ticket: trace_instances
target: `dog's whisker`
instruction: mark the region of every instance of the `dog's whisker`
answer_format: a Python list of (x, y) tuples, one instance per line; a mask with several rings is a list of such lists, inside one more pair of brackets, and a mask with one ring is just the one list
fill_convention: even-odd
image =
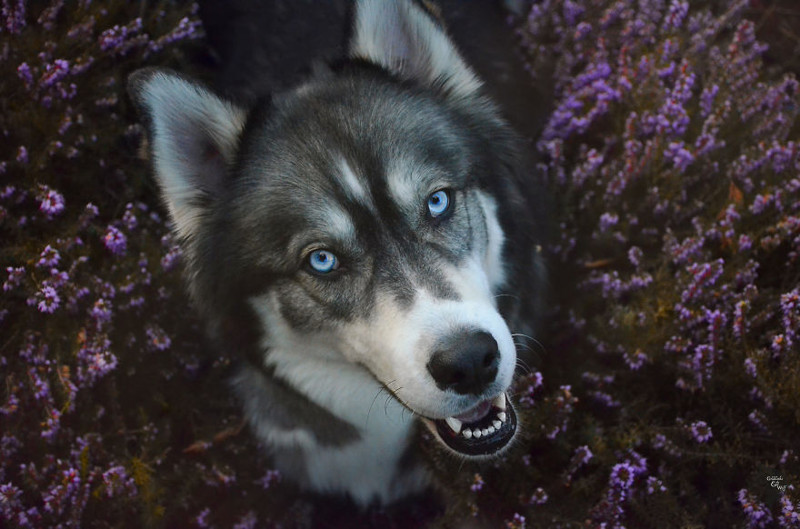
[(505, 293), (501, 293), (503, 294), (497, 294), (493, 296), (494, 298), (495, 299), (503, 297), (507, 297), (518, 300), (522, 299), (518, 296), (513, 294)]
[[(395, 380), (389, 381), (384, 387), (383, 385), (379, 388), (371, 402), (365, 421), (365, 427), (367, 426), (369, 419), (370, 414), (373, 407), (378, 397), (380, 396), (381, 392), (387, 392), (387, 395), (391, 391), (390, 386), (392, 383), (396, 382), (396, 378)], [(386, 391), (388, 387), (389, 391)]]
[(517, 359), (516, 364), (517, 367), (526, 375), (530, 374), (532, 371), (530, 367), (523, 360), (519, 359)]
[(532, 342), (539, 347), (541, 354), (547, 354), (547, 350), (545, 346), (537, 339), (531, 336), (524, 333), (512, 333), (511, 336), (515, 338), (518, 337), (522, 337)]
[(517, 342), (515, 340), (514, 345), (518, 348), (523, 348), (527, 350), (532, 352), (534, 351), (532, 347), (531, 347), (525, 343)]

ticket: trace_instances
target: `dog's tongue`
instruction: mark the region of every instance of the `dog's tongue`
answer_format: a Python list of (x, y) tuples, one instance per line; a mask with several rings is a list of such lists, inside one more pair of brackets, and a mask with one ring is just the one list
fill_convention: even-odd
[(470, 410), (462, 414), (454, 416), (457, 419), (465, 423), (473, 423), (482, 419), (488, 414), (492, 407), (491, 401), (485, 400)]
[(513, 407), (503, 393), (491, 400), (482, 401), (471, 409), (464, 413), (443, 419), (429, 421), (433, 426), (442, 441), (453, 450), (464, 455), (481, 456), (487, 456), (497, 453), (505, 448), (513, 438), (517, 427), (517, 418)]

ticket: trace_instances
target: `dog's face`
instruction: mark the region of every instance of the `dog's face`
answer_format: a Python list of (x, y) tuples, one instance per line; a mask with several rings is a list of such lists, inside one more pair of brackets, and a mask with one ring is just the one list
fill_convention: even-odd
[(252, 309), (263, 325), (267, 364), (277, 364), (295, 356), (360, 364), (410, 410), (419, 415), (446, 445), (461, 454), (475, 456), (495, 453), (506, 446), (515, 433), (516, 419), (503, 394), (511, 382), (516, 360), (514, 343), (494, 297), (507, 275), (503, 264), (504, 235), (499, 220), (501, 206), (486, 183), (508, 169), (504, 142), (509, 133), (480, 91), (480, 84), (433, 19), (411, 3), (363, 1), (358, 6), (351, 54), (356, 61), (323, 73), (286, 95), (246, 111), (171, 73), (149, 70), (132, 77), (132, 92), (148, 119), (156, 174), (189, 259), (192, 288), (198, 302), (225, 305), (221, 300), (233, 295)]

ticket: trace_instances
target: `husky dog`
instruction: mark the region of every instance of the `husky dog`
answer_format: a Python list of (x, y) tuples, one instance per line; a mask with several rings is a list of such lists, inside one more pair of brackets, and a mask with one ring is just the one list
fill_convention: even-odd
[(512, 442), (518, 430), (517, 416), (507, 394), (516, 367), (515, 333), (530, 333), (542, 284), (535, 184), (522, 166), (520, 142), (437, 18), (424, 4), (403, 0), (358, 0), (347, 57), (283, 93), (245, 107), (217, 95), (205, 86), (167, 70), (145, 69), (132, 74), (128, 88), (147, 126), (154, 172), (184, 251), (190, 292), (221, 346), (238, 349), (243, 363), (232, 381), (253, 431), (268, 448), (282, 473), (309, 491), (347, 495), (360, 505), (392, 502), (425, 490), (431, 482), (415, 451), (416, 426), (423, 423), (448, 451), (468, 459), (500, 455)]

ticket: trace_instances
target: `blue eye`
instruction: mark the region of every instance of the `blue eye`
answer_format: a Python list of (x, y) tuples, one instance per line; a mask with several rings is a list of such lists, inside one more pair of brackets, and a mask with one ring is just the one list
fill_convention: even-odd
[(326, 274), (338, 268), (339, 265), (337, 257), (331, 252), (326, 250), (314, 250), (309, 256), (309, 264), (314, 271), (321, 274)]
[(443, 190), (439, 190), (430, 195), (427, 202), (428, 209), (432, 217), (438, 217), (444, 214), (449, 209), (450, 203), (450, 197), (447, 191)]

